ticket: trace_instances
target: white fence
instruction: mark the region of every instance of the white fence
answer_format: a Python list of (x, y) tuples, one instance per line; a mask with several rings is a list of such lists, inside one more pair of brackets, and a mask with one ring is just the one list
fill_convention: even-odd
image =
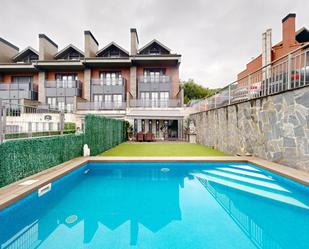
[(218, 108), (232, 104), (270, 95), (282, 92), (287, 90), (294, 89), (308, 85), (309, 85), (309, 50), (304, 46), (283, 57), (278, 59), (271, 63), (250, 74), (240, 78), (236, 81), (226, 86), (213, 96), (201, 100), (193, 104), (191, 112), (194, 113)]
[(28, 106), (6, 102), (0, 99), (0, 143), (8, 139), (13, 139), (30, 137), (39, 136), (54, 135), (63, 134), (64, 128), (64, 113), (59, 111), (50, 109), (46, 106)]

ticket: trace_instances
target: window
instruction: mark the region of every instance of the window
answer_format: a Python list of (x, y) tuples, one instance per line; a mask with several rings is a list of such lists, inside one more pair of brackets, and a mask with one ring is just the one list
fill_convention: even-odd
[(160, 106), (163, 107), (168, 107), (169, 97), (169, 92), (160, 92)]
[(158, 107), (159, 101), (159, 93), (157, 92), (152, 92), (151, 95), (152, 107)]
[(47, 104), (52, 108), (57, 108), (57, 101), (55, 97), (48, 97), (47, 100)]
[[(13, 84), (18, 84), (14, 87), (18, 88), (18, 90), (30, 90), (30, 85), (28, 84), (32, 83), (32, 76), (13, 76), (12, 75), (11, 80)], [(11, 87), (13, 87), (12, 85)]]
[(142, 132), (145, 132), (145, 122), (144, 118), (141, 122), (142, 126)]
[(157, 121), (156, 119), (156, 138), (159, 138), (160, 129), (160, 125), (158, 124), (160, 124), (158, 119)]
[(59, 88), (72, 88), (76, 87), (75, 85), (75, 81), (79, 79), (78, 78), (77, 74), (56, 74), (56, 80), (58, 89)]
[(67, 110), (66, 108), (67, 112), (69, 112), (69, 113), (73, 112), (73, 104), (70, 103), (65, 106), (67, 106)]
[(97, 103), (103, 102), (103, 95), (94, 95), (94, 102)]
[(100, 75), (101, 85), (105, 84), (104, 83), (104, 81), (106, 85), (122, 85), (122, 77), (121, 72), (101, 72)]
[(142, 106), (146, 107), (150, 105), (150, 93), (148, 92), (141, 92), (141, 102)]
[(152, 132), (152, 120), (149, 120), (148, 123), (149, 126), (148, 131), (151, 132)]
[(160, 79), (164, 78), (165, 72), (166, 70), (163, 68), (147, 68), (149, 69), (144, 69), (144, 83), (153, 82), (159, 83)]
[(97, 109), (101, 107), (103, 100), (103, 95), (94, 95), (94, 107)]
[(114, 106), (118, 108), (121, 107), (122, 103), (122, 95), (116, 94), (118, 95), (113, 95), (113, 98)]
[(104, 99), (105, 105), (107, 108), (112, 108), (112, 95), (104, 95)]
[(58, 105), (58, 109), (61, 111), (65, 111), (65, 102), (60, 101), (62, 102), (60, 102), (59, 100)]

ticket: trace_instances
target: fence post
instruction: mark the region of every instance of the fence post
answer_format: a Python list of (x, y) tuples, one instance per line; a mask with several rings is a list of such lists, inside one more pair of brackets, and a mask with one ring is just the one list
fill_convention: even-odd
[(3, 104), (2, 99), (0, 99), (0, 143), (3, 143), (5, 139), (5, 134), (6, 118), (6, 112), (4, 102)]
[(60, 113), (60, 131), (61, 135), (63, 135), (64, 127), (64, 113), (62, 110)]
[(250, 74), (248, 77), (248, 99), (251, 99), (251, 94), (250, 92), (251, 88), (251, 79), (252, 75)]
[(287, 74), (288, 80), (288, 84), (287, 89), (290, 89), (291, 87), (291, 62), (292, 62), (291, 58), (291, 54), (289, 54), (288, 57), (288, 76)]
[(228, 91), (228, 103), (230, 106), (231, 102), (231, 84), (229, 84)]

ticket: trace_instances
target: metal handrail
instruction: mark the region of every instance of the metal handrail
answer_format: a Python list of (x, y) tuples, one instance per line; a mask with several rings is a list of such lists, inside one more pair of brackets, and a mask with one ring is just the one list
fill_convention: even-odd
[(309, 43), (306, 44), (293, 51), (287, 55), (281, 57), (269, 64), (264, 66), (259, 69), (240, 78), (224, 87), (213, 96), (202, 99), (192, 105), (192, 112), (199, 112), (218, 108), (232, 104), (247, 101), (255, 98), (262, 97), (307, 85), (309, 84), (309, 49), (304, 49), (308, 47)]
[(146, 75), (148, 76), (143, 75), (145, 76), (140, 76), (138, 77), (139, 83), (146, 83), (144, 84), (151, 83), (170, 83), (171, 81), (171, 77), (166, 75), (154, 76)]
[(138, 107), (155, 108), (164, 108), (177, 107), (181, 107), (181, 101), (178, 99), (134, 99), (130, 100), (130, 107)]
[(121, 110), (126, 108), (126, 102), (77, 102), (77, 110), (81, 111), (82, 110)]
[(112, 86), (115, 85), (125, 85), (126, 80), (124, 79), (126, 78), (115, 78), (115, 81), (114, 79), (103, 77), (105, 78), (95, 79), (91, 79), (92, 86), (93, 85), (108, 85), (106, 86), (110, 85)]
[(71, 80), (73, 81), (67, 80), (49, 80), (45, 81), (45, 87), (48, 88), (76, 88), (81, 89), (82, 87), (82, 82), (79, 80)]

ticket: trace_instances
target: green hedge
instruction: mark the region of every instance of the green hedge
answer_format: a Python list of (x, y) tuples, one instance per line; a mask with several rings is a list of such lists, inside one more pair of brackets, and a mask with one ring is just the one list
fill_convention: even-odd
[(0, 145), (0, 187), (4, 186), (8, 184), (28, 176), (46, 169), (82, 155), (83, 151), (83, 145), (87, 143), (91, 151), (91, 155), (96, 155), (109, 149), (117, 145), (125, 140), (124, 127), (124, 121), (111, 119), (99, 116), (87, 115), (85, 118), (85, 134), (80, 134), (58, 135), (58, 136), (34, 138), (30, 139), (23, 139), (7, 141), (1, 144)]
[(124, 131), (123, 133), (124, 125), (124, 121), (116, 120), (98, 116), (91, 115), (87, 115), (85, 119), (85, 134), (86, 134), (85, 138), (85, 142), (91, 150), (91, 155), (96, 155), (113, 147), (121, 143), (125, 140)]

